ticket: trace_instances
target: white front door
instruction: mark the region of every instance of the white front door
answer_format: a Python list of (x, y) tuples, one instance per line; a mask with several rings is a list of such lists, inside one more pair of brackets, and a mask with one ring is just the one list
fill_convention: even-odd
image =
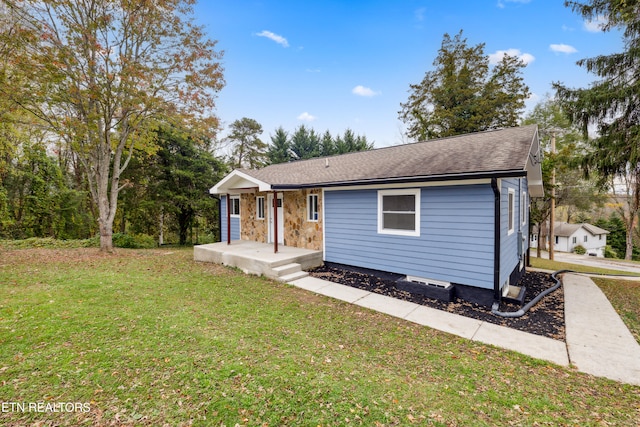
[[(282, 194), (278, 194), (277, 199), (277, 235), (279, 244), (284, 244), (284, 226), (283, 203)], [(274, 209), (273, 204), (273, 194), (268, 194), (267, 211), (268, 209), (267, 215), (269, 227), (268, 228), (268, 243), (273, 243), (274, 229), (274, 217), (273, 213)]]

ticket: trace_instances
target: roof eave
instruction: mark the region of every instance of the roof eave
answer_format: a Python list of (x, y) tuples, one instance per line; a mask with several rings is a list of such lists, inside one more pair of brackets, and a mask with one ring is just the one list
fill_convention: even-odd
[(322, 188), (369, 185), (373, 186), (378, 185), (398, 183), (411, 183), (426, 182), (449, 181), (474, 179), (495, 178), (523, 177), (528, 174), (525, 170), (508, 170), (504, 171), (479, 172), (469, 173), (432, 175), (426, 175), (406, 177), (379, 178), (355, 180), (310, 183), (304, 184), (272, 184), (273, 190), (286, 190), (310, 188)]

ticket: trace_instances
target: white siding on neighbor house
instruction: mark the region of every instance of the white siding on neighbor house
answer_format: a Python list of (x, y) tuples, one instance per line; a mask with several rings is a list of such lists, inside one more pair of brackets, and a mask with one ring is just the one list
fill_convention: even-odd
[[(555, 250), (565, 252), (573, 252), (574, 248), (579, 245), (583, 246), (587, 250), (587, 254), (592, 253), (599, 257), (604, 257), (604, 249), (606, 245), (606, 235), (593, 235), (582, 227), (581, 227), (568, 237), (559, 237), (558, 243), (555, 247)], [(572, 243), (574, 238), (576, 239), (576, 243)], [(587, 241), (583, 241), (586, 235)], [(600, 240), (599, 236), (603, 237)]]
[(403, 236), (378, 233), (378, 190), (324, 190), (325, 234), (325, 261), (350, 265), (491, 289), (493, 288), (493, 232), (494, 216), (493, 193), (490, 184), (422, 187), (420, 195), (420, 236)]
[[(226, 196), (221, 196), (220, 198), (221, 232), (221, 241), (227, 241), (227, 205)], [(231, 217), (231, 240), (240, 240), (240, 217)], [(240, 212), (241, 216), (244, 213)]]
[[(521, 222), (520, 210), (528, 198), (523, 199), (522, 195), (524, 191), (528, 195), (527, 180), (524, 178), (501, 179), (501, 197), (500, 201), (501, 213), (501, 246), (500, 275), (500, 286), (505, 284), (511, 273), (520, 262), (518, 251), (519, 237), (524, 237), (523, 252), (525, 254), (528, 243), (528, 226), (529, 216), (527, 212), (525, 224)], [(509, 189), (512, 189), (515, 197), (514, 209), (515, 207), (514, 233), (508, 234), (508, 208), (508, 199)], [(529, 206), (524, 206), (526, 210)]]

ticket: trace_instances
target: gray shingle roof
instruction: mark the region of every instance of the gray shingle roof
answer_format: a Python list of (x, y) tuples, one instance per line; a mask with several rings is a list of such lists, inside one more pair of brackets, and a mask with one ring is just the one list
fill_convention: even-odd
[[(564, 237), (569, 237), (575, 233), (578, 229), (583, 228), (591, 234), (595, 236), (602, 234), (609, 234), (609, 231), (603, 229), (591, 224), (587, 223), (572, 223), (560, 222), (556, 221), (554, 224), (554, 235)], [(544, 235), (548, 235), (549, 231), (546, 223), (542, 230)]]
[(273, 165), (257, 170), (240, 170), (245, 174), (276, 187), (296, 186), (327, 185), (339, 183), (355, 183), (391, 181), (404, 178), (416, 178), (470, 176), (478, 174), (525, 172), (532, 144), (537, 136), (537, 125), (519, 127), (476, 133), (383, 148), (323, 158), (318, 158)]

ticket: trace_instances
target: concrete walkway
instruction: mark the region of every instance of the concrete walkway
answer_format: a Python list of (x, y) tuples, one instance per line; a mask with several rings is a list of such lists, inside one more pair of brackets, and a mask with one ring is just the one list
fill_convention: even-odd
[(640, 386), (640, 347), (599, 288), (587, 277), (571, 274), (564, 274), (565, 304), (565, 317), (567, 342), (560, 341), (477, 320), (435, 309), (312, 277), (302, 278), (288, 283), (297, 287), (364, 307), (468, 339), (515, 351), (564, 366), (574, 365), (582, 372)]

